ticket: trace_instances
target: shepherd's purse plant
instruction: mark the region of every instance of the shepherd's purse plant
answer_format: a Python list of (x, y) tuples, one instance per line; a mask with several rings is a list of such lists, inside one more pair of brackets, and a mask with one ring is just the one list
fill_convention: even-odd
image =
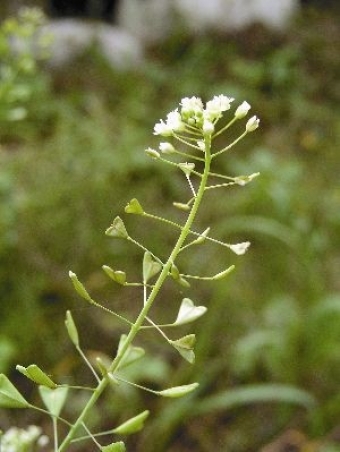
[[(130, 235), (122, 218), (118, 215), (106, 231), (106, 235), (114, 240), (124, 240), (133, 244), (141, 250), (141, 281), (130, 282), (125, 272), (106, 265), (102, 267), (106, 275), (117, 284), (127, 288), (139, 286), (141, 295), (139, 314), (135, 319), (128, 318), (98, 302), (90, 294), (74, 272), (70, 271), (69, 276), (78, 295), (91, 305), (120, 320), (126, 328), (117, 345), (115, 355), (109, 363), (99, 357), (94, 365), (81, 346), (81, 338), (71, 313), (67, 310), (65, 324), (70, 340), (93, 376), (93, 384), (90, 388), (79, 383), (73, 385), (59, 384), (35, 363), (26, 367), (18, 365), (17, 370), (37, 385), (43, 405), (37, 406), (29, 403), (4, 374), (0, 374), (0, 407), (5, 408), (30, 408), (50, 415), (53, 427), (53, 452), (64, 452), (80, 441), (91, 441), (100, 452), (124, 452), (126, 447), (121, 437), (141, 430), (149, 414), (148, 410), (138, 413), (133, 417), (105, 432), (94, 432), (88, 427), (91, 411), (98, 400), (106, 390), (114, 390), (118, 384), (131, 385), (161, 397), (175, 398), (185, 396), (198, 387), (199, 381), (158, 390), (142, 386), (125, 378), (122, 369), (138, 359), (143, 359), (145, 350), (136, 344), (137, 336), (150, 328), (191, 365), (195, 360), (195, 334), (187, 334), (181, 337), (168, 333), (177, 327), (194, 322), (208, 310), (205, 306), (198, 305), (188, 297), (175, 302), (180, 306), (175, 321), (165, 324), (158, 324), (151, 314), (152, 305), (161, 301), (161, 290), (166, 280), (171, 279), (185, 290), (196, 280), (215, 281), (226, 278), (234, 268), (234, 264), (222, 269), (217, 274), (197, 275), (188, 273), (179, 268), (177, 258), (183, 253), (208, 241), (238, 255), (243, 255), (251, 244), (247, 241), (239, 243), (226, 243), (210, 235), (211, 226), (207, 224), (203, 231), (196, 228), (195, 223), (205, 195), (208, 191), (215, 190), (221, 191), (234, 185), (242, 187), (253, 180), (258, 174), (231, 176), (220, 173), (213, 164), (230, 151), (241, 139), (258, 128), (259, 120), (255, 115), (246, 121), (241, 133), (222, 148), (215, 148), (215, 139), (226, 133), (233, 124), (245, 118), (251, 107), (245, 100), (230, 114), (233, 99), (224, 95), (217, 95), (204, 104), (199, 97), (183, 98), (176, 110), (170, 112), (164, 120), (160, 120), (154, 127), (154, 135), (166, 138), (155, 148), (147, 148), (145, 152), (149, 157), (180, 172), (187, 182), (189, 194), (185, 200), (172, 202), (174, 207), (181, 210), (184, 218), (182, 223), (148, 212), (140, 201), (134, 198), (125, 206), (125, 214), (140, 216), (142, 221), (157, 221), (178, 231), (177, 238), (167, 258), (160, 256)], [(89, 395), (75, 419), (70, 420), (61, 416), (61, 412), (71, 390), (81, 390)], [(60, 438), (59, 424), (63, 424), (66, 431)], [(104, 435), (108, 444), (102, 445)]]

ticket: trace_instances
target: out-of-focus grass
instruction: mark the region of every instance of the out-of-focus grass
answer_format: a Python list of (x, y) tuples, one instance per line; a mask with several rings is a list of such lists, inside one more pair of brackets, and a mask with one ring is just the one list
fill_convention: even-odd
[[(252, 240), (252, 248), (240, 259), (204, 244), (204, 260), (196, 252), (182, 261), (193, 272), (212, 274), (236, 260), (237, 269), (228, 282), (195, 286), (189, 296), (207, 305), (210, 313), (200, 322), (197, 362), (193, 367), (164, 363), (162, 355), (169, 352), (146, 334), (145, 345), (155, 359), (131, 370), (134, 378), (156, 385), (180, 383), (187, 379), (201, 381), (201, 392), (177, 404), (165, 407), (161, 402), (124, 387), (104, 402), (108, 417), (126, 419), (132, 407), (148, 405), (157, 414), (137, 443), (130, 443), (134, 450), (166, 451), (177, 450), (231, 450), (237, 452), (257, 450), (287, 425), (306, 430), (309, 436), (324, 436), (337, 427), (340, 408), (338, 392), (339, 370), (339, 280), (338, 276), (340, 227), (338, 174), (339, 110), (340, 81), (336, 47), (340, 34), (337, 18), (329, 14), (303, 15), (284, 36), (275, 36), (257, 26), (239, 34), (191, 39), (180, 33), (150, 52), (147, 64), (136, 73), (114, 73), (96, 53), (85, 56), (71, 68), (57, 74), (40, 73), (47, 89), (38, 91), (31, 106), (31, 115), (10, 133), (1, 133), (3, 146), (0, 182), (1, 209), (0, 270), (2, 314), (0, 321), (3, 368), (19, 360), (23, 365), (38, 361), (58, 376), (79, 371), (63, 330), (64, 309), (71, 308), (86, 332), (87, 348), (112, 352), (122, 328), (77, 300), (66, 277), (69, 269), (77, 272), (93, 295), (131, 316), (140, 300), (139, 294), (112, 287), (99, 270), (103, 263), (128, 271), (132, 279), (137, 278), (141, 253), (118, 242), (111, 243), (102, 233), (131, 197), (137, 196), (147, 210), (170, 216), (182, 215), (171, 207), (172, 200), (180, 200), (185, 186), (180, 178), (144, 157), (143, 148), (153, 144), (152, 126), (184, 96), (198, 95), (205, 99), (220, 92), (252, 103), (253, 111), (261, 117), (261, 130), (247, 139), (219, 164), (232, 175), (261, 171), (261, 177), (247, 187), (229, 190), (227, 197), (209, 196), (201, 220), (203, 229), (212, 222), (215, 236), (228, 241)], [(130, 232), (141, 239), (147, 227), (151, 234), (145, 241), (163, 255), (176, 237), (170, 229), (168, 235), (155, 224), (125, 218)], [(174, 316), (181, 295), (176, 287), (169, 286), (154, 316)], [(306, 411), (306, 404), (288, 402), (290, 396), (315, 398), (318, 404)], [(263, 403), (230, 405), (230, 400), (243, 401), (248, 393), (250, 402), (262, 396)], [(247, 387), (256, 392), (228, 394), (224, 391)], [(93, 415), (92, 423), (100, 422), (101, 407)], [(260, 385), (269, 383), (267, 398)], [(218, 393), (225, 402), (214, 405)], [(268, 404), (274, 387), (278, 395)]]

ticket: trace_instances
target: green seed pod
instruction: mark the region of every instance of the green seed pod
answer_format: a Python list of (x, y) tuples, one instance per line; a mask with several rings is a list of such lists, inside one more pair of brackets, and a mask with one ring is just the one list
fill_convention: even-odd
[(72, 316), (71, 312), (68, 310), (66, 313), (66, 317), (65, 324), (68, 334), (71, 340), (76, 347), (79, 347), (79, 338), (77, 329)]
[(15, 387), (9, 380), (6, 375), (0, 373), (0, 408), (25, 408), (29, 407), (29, 404)]
[(166, 389), (158, 392), (157, 394), (164, 397), (174, 398), (178, 398), (184, 396), (189, 393), (196, 389), (199, 385), (199, 383), (193, 383), (186, 385), (178, 386)]
[(69, 276), (77, 293), (83, 298), (91, 303), (92, 303), (92, 300), (90, 296), (84, 286), (78, 279), (76, 274), (71, 271), (69, 271)]
[(126, 452), (126, 448), (124, 443), (121, 441), (113, 443), (110, 443), (112, 444), (106, 446), (102, 446), (100, 449), (101, 452)]
[(112, 433), (126, 435), (134, 433), (139, 431), (144, 427), (144, 423), (146, 419), (149, 415), (149, 412), (150, 411), (146, 410), (134, 417), (125, 422), (112, 431), (114, 432)]
[(125, 208), (125, 211), (126, 213), (137, 214), (141, 215), (144, 214), (144, 211), (141, 205), (137, 199), (135, 198), (133, 198), (127, 205)]
[(52, 381), (37, 365), (33, 364), (25, 368), (24, 366), (17, 365), (16, 368), (18, 371), (34, 382), (39, 385), (45, 386), (49, 388), (53, 389), (57, 387), (57, 384)]
[(111, 237), (118, 238), (128, 238), (128, 234), (123, 221), (118, 215), (113, 221), (111, 225), (105, 232), (105, 234)]

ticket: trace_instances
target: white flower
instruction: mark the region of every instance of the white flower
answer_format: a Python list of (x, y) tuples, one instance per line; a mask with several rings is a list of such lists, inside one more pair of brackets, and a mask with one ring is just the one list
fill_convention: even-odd
[(238, 255), (242, 255), (246, 252), (250, 245), (250, 244), (249, 240), (248, 242), (242, 242), (237, 244), (229, 245), (229, 247), (234, 253)]
[(172, 130), (166, 122), (165, 124), (163, 120), (160, 120), (160, 122), (156, 123), (154, 127), (154, 135), (171, 136), (172, 134)]
[(259, 126), (260, 119), (255, 116), (252, 116), (248, 121), (246, 125), (246, 130), (247, 132), (251, 132), (257, 129)]
[(220, 117), (222, 112), (230, 109), (230, 105), (231, 103), (234, 99), (228, 97), (224, 95), (217, 95), (219, 96), (214, 96), (213, 99), (207, 102), (205, 112), (205, 117), (208, 119), (212, 120)]
[(197, 145), (201, 151), (205, 152), (205, 142), (202, 140), (197, 140)]
[(186, 97), (181, 100), (180, 104), (182, 108), (181, 109), (181, 114), (183, 118), (187, 118), (193, 116), (202, 116), (203, 112), (203, 104), (202, 100), (198, 97), (192, 96), (194, 97)]
[(243, 103), (239, 105), (235, 112), (235, 115), (234, 115), (237, 119), (241, 119), (246, 116), (248, 112), (251, 107), (248, 103), (249, 102), (244, 101)]
[(185, 129), (185, 125), (182, 120), (180, 113), (176, 110), (172, 111), (167, 115), (167, 120), (166, 122), (169, 127), (174, 131), (181, 131)]
[(182, 120), (181, 117), (180, 113), (176, 110), (170, 112), (167, 116), (167, 119), (165, 123), (162, 119), (154, 126), (154, 134), (156, 135), (169, 136), (173, 135), (174, 130), (175, 131), (181, 131), (185, 129), (185, 125)]
[(210, 120), (206, 119), (205, 119), (203, 123), (203, 127), (202, 128), (204, 135), (211, 135), (214, 131), (214, 125)]

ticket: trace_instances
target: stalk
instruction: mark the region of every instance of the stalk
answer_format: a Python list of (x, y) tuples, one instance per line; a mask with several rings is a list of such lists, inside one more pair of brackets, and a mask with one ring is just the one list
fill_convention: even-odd
[[(175, 261), (188, 235), (196, 217), (199, 208), (202, 201), (207, 184), (209, 176), (212, 157), (211, 154), (211, 140), (210, 136), (205, 136), (205, 165), (204, 170), (195, 199), (185, 224), (171, 253), (153, 287), (143, 308), (131, 328), (123, 345), (109, 367), (108, 372), (113, 373), (117, 370), (126, 353), (142, 326), (151, 308), (169, 273), (172, 265)], [(101, 380), (81, 413), (58, 448), (58, 452), (64, 452), (75, 437), (77, 431), (84, 423), (90, 411), (110, 382), (109, 378), (106, 374)]]

